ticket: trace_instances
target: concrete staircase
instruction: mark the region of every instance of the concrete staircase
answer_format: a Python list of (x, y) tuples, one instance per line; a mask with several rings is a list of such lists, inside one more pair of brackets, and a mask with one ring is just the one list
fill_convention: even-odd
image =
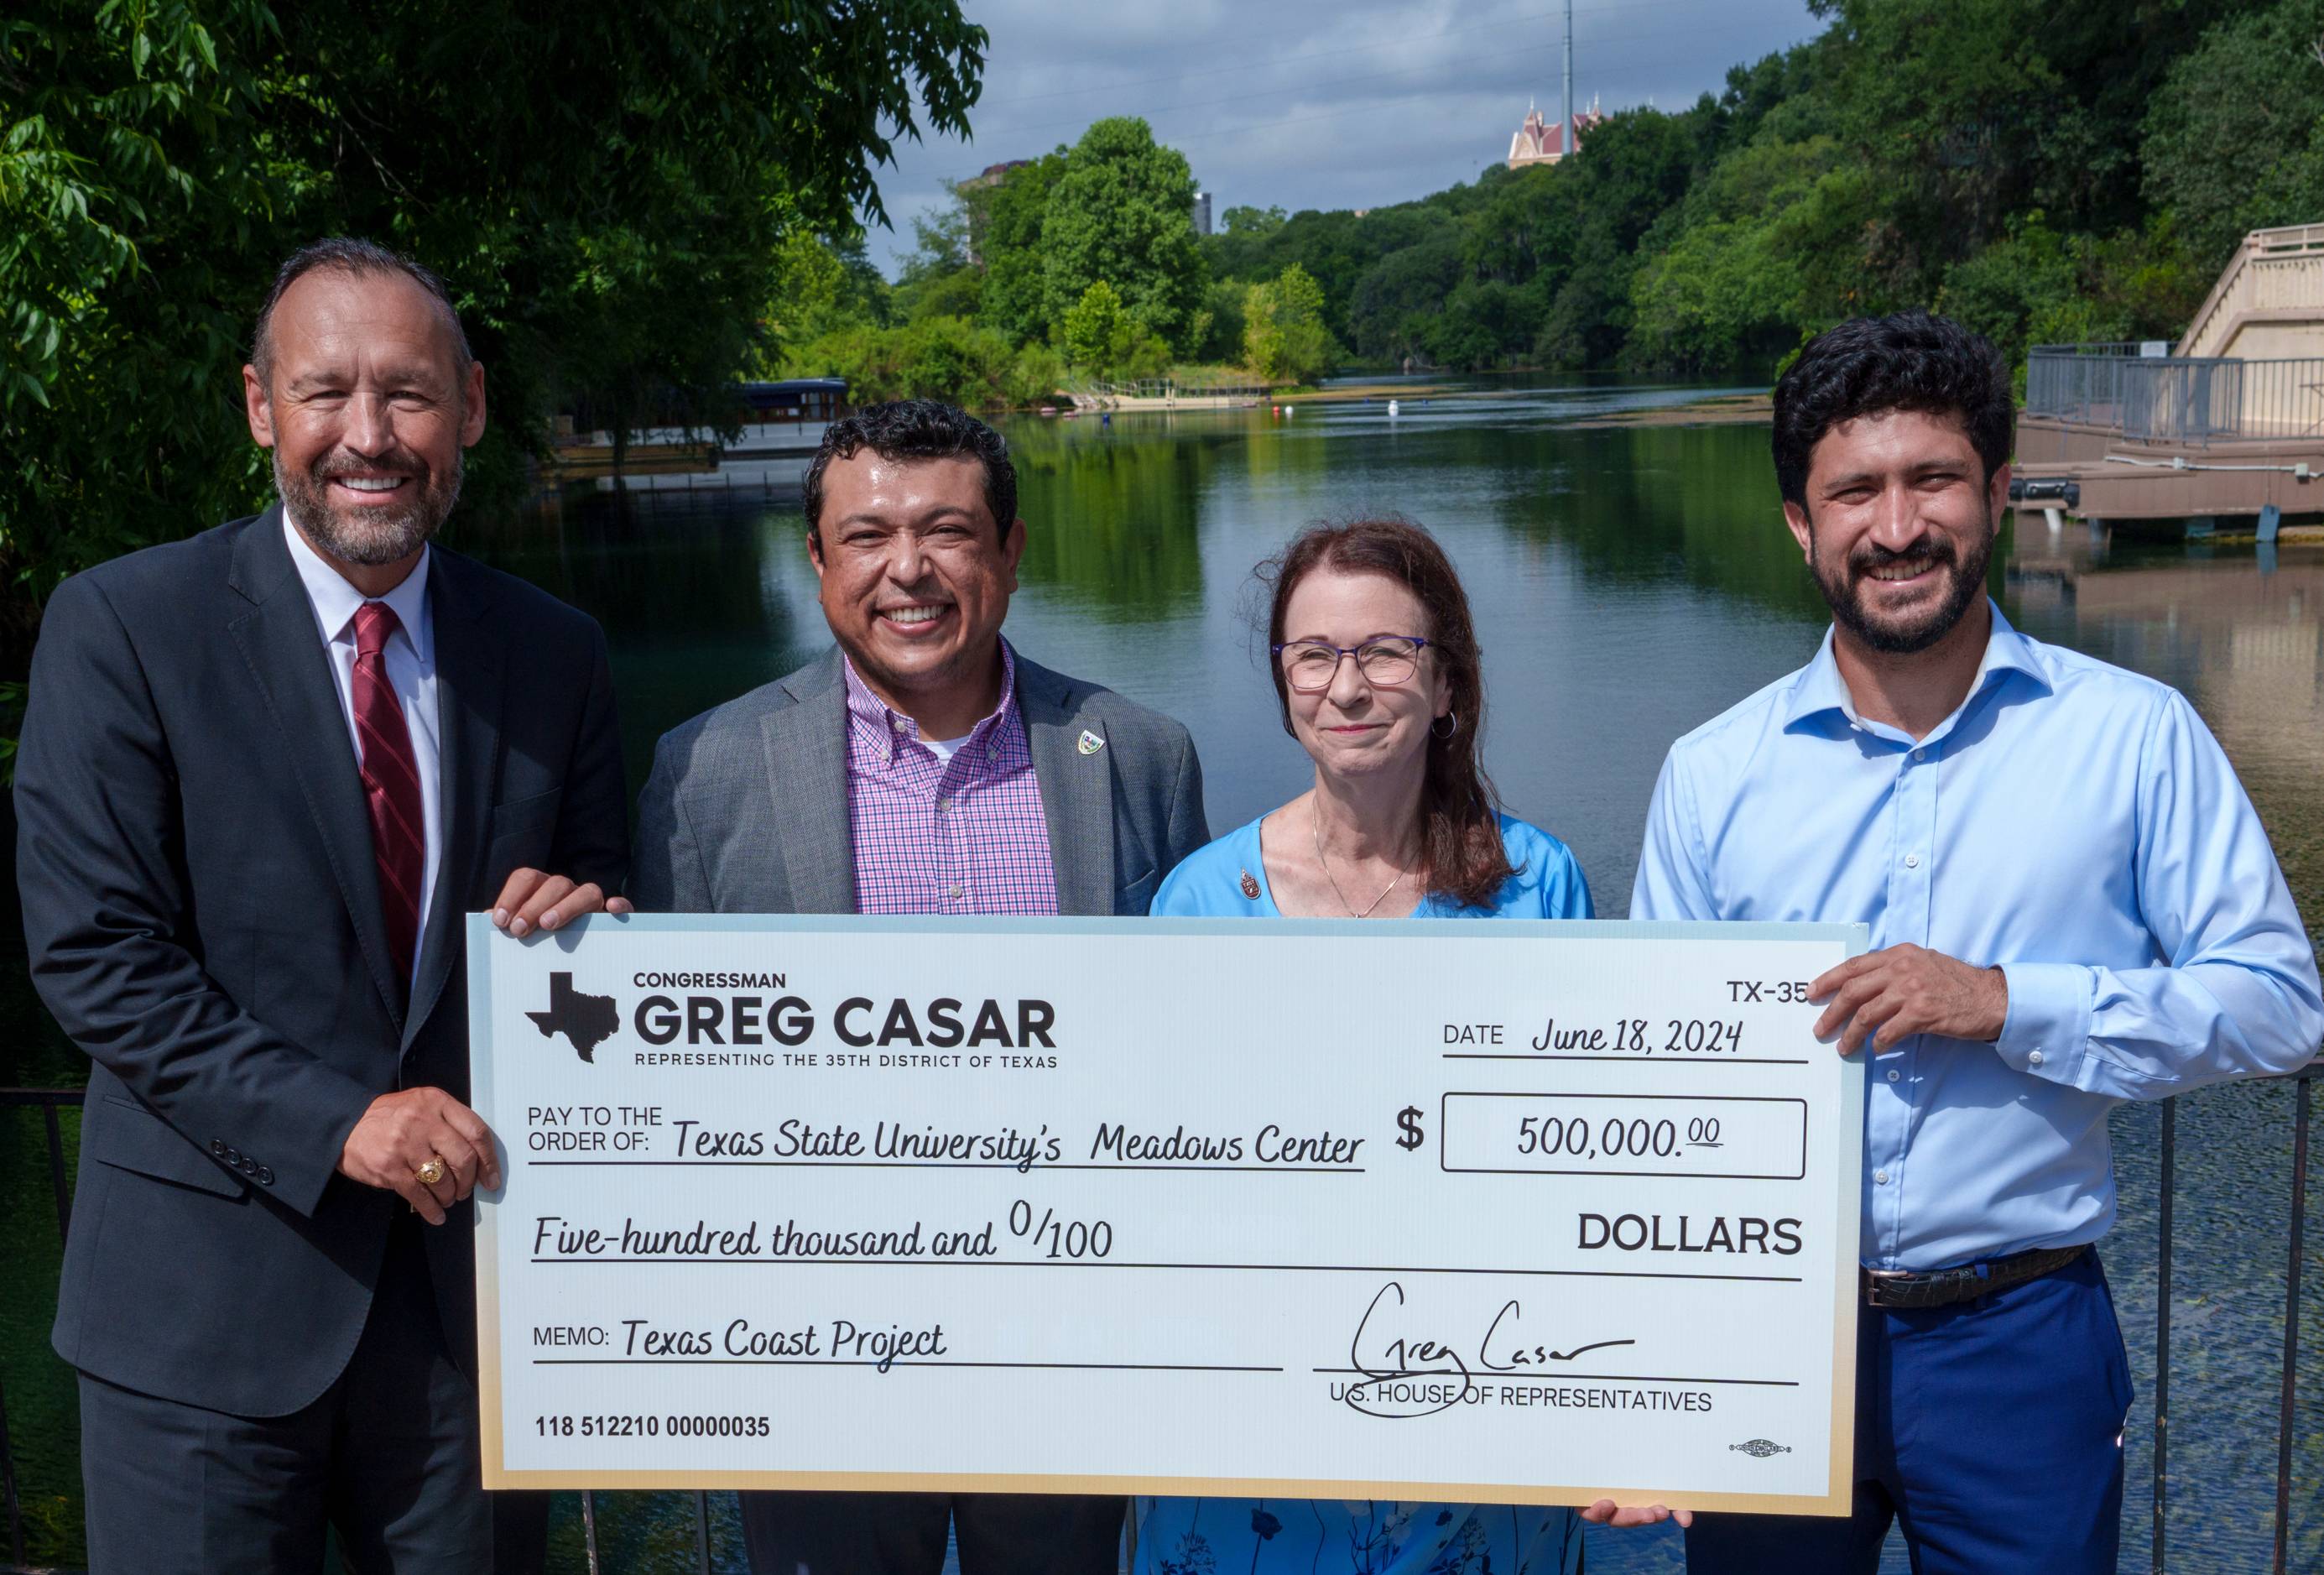
[(2324, 224), (2258, 230), (2247, 235), (2211, 290), (2174, 352), (2179, 357), (2231, 357), (2250, 361), (2324, 356)]

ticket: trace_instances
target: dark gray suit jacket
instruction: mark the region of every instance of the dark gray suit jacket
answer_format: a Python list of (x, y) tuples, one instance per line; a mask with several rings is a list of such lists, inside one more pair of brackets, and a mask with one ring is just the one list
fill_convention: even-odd
[[(857, 911), (846, 782), (846, 704), (843, 661), (836, 649), (816, 662), (691, 720), (661, 739), (641, 801), (631, 896), (644, 911), (842, 915)], [(1207, 840), (1199, 760), (1185, 727), (1105, 689), (1048, 671), (1018, 655), (1015, 681), (1046, 818), (1061, 914), (1084, 916), (1143, 915), (1163, 876)], [(1104, 745), (1083, 753), (1084, 731)]]
[[(335, 1174), (343, 1142), (374, 1097), (405, 1086), (437, 1085), (465, 1100), (468, 1087), (464, 914), (486, 906), (515, 867), (540, 866), (616, 889), (626, 870), (625, 794), (604, 638), (594, 621), (526, 584), (438, 548), (429, 577), (438, 687), (444, 847), (409, 1009), (392, 975), (358, 769), (316, 618), (283, 540), (279, 504), (262, 515), (120, 558), (65, 582), (47, 603), (16, 768), (19, 879), (34, 985), (68, 1034), (92, 1057), (75, 1207), (52, 1340), (59, 1353), (83, 1371), (123, 1387), (240, 1415), (285, 1415), (317, 1398), (341, 1372), (362, 1331), (398, 1198)], [(431, 1274), (451, 1349), (465, 1364), (474, 1349), (472, 1210), (427, 1234)]]

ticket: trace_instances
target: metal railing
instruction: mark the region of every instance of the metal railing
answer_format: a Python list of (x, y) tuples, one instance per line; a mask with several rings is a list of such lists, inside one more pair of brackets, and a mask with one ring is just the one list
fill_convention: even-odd
[[(2314, 1084), (2324, 1073), (2324, 1058), (2287, 1077), (2249, 1081), (2292, 1084), (2294, 1102), (2286, 1275), (2279, 1387), (2273, 1515), (2273, 1575), (2288, 1575), (2306, 1198)], [(2151, 1565), (2155, 1575), (2164, 1575), (2167, 1566), (2172, 1262), (2178, 1100), (2163, 1101), (2161, 1111)], [(60, 1245), (69, 1230), (71, 1197), (65, 1172), (60, 1110), (81, 1104), (81, 1091), (0, 1089), (0, 1109), (35, 1107), (42, 1111)], [(23, 1527), (7, 1426), (5, 1390), (0, 1390), (0, 1496), (5, 1496), (10, 1563), (0, 1575), (27, 1575)], [(712, 1537), (706, 1493), (692, 1493), (696, 1561), (700, 1575), (712, 1571)], [(585, 1489), (579, 1497), (585, 1554), (591, 1575), (601, 1570), (595, 1497)]]
[(2024, 414), (2116, 429), (2127, 440), (2207, 447), (2216, 441), (2324, 437), (2324, 358), (2251, 360), (2145, 355), (2135, 343), (2035, 346), (2029, 354)]
[[(0, 1112), (20, 1108), (38, 1108), (42, 1117), (50, 1179), (60, 1250), (70, 1227), (71, 1191), (66, 1173), (60, 1110), (82, 1105), (83, 1091), (0, 1088)], [(0, 1575), (36, 1575), (27, 1561), (23, 1519), (8, 1425), (5, 1386), (0, 1384), (0, 1499), (5, 1502), (8, 1564), (0, 1567)], [(696, 1563), (698, 1575), (713, 1575), (712, 1540), (707, 1493), (691, 1493)], [(595, 1494), (586, 1489), (579, 1493), (584, 1555), (590, 1575), (602, 1575)]]
[(1102, 380), (1075, 380), (1065, 391), (1078, 398), (1103, 402), (1125, 400), (1206, 400), (1225, 398), (1263, 400), (1282, 385), (1247, 379), (1216, 379), (1206, 381), (1185, 381), (1172, 377), (1112, 382)]

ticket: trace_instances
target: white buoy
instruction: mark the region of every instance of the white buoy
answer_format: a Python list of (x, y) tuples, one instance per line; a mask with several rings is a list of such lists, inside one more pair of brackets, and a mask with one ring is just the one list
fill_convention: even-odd
[(1388, 412), (1391, 418), (1398, 417), (1400, 411), (1399, 401), (1390, 400), (1388, 406)]

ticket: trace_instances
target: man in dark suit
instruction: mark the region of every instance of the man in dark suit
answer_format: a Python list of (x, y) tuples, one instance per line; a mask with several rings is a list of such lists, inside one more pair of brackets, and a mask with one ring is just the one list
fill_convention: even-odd
[[(422, 268), (364, 242), (329, 241), (292, 257), (261, 316), (244, 388), (253, 438), (272, 451), (280, 502), (258, 516), (113, 561), (64, 583), (47, 604), (16, 769), (20, 880), (34, 983), (65, 1030), (91, 1055), (76, 1208), (52, 1340), (79, 1377), (90, 1569), (113, 1572), (316, 1570), (328, 1524), (359, 1571), (489, 1572), (494, 1568), (494, 1505), (480, 1488), (470, 1191), (499, 1184), (493, 1136), (468, 1108), (464, 913), (486, 907), (512, 933), (551, 928), (600, 906), (626, 873), (625, 800), (604, 638), (593, 621), (526, 585), (428, 544), (457, 495), (463, 451), (484, 429), (484, 383), (443, 287)], [(513, 1568), (538, 1558), (544, 1507), (503, 1499)]]
[[(1143, 915), (1163, 875), (1207, 839), (1199, 762), (1184, 727), (1099, 686), (1037, 667), (1001, 637), (1027, 527), (1017, 513), (1015, 470), (1000, 435), (954, 408), (917, 401), (872, 407), (829, 428), (804, 488), (808, 548), (836, 649), (803, 669), (692, 720), (661, 740), (644, 795), (632, 894), (644, 910), (678, 912)], [(1114, 1570), (1125, 1504), (1120, 1497), (971, 1494), (745, 1493), (742, 1522), (757, 1575), (936, 1575), (955, 1526), (964, 1575), (1090, 1575)]]

